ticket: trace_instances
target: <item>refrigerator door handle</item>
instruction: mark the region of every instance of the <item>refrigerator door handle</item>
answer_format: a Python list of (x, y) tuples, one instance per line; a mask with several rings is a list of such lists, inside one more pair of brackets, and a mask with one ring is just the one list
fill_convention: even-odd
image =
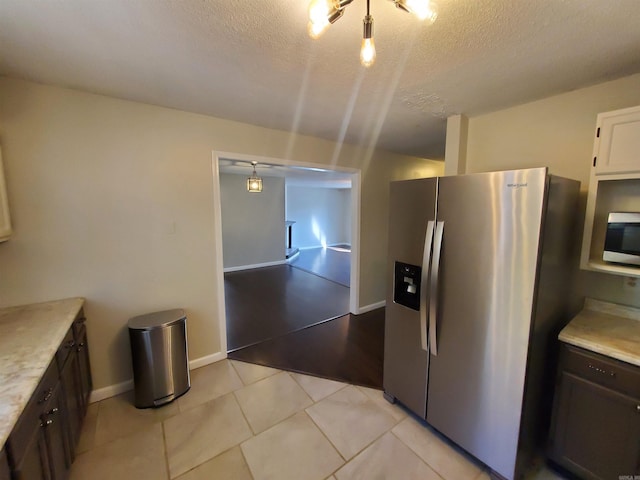
[(431, 272), (429, 308), (429, 343), (430, 353), (436, 357), (438, 353), (437, 344), (437, 323), (438, 301), (438, 291), (439, 273), (441, 254), (444, 226), (444, 221), (439, 221), (436, 223)]
[(427, 301), (429, 273), (429, 267), (431, 260), (431, 256), (435, 221), (428, 221), (426, 230), (422, 264), (420, 300), (420, 310), (419, 308), (421, 339), (421, 346), (424, 351), (428, 351), (427, 332), (427, 310), (428, 308)]

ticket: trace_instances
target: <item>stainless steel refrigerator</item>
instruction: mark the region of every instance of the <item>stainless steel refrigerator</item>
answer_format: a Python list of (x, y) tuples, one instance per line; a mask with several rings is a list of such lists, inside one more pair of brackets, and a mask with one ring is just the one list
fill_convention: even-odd
[(549, 175), (546, 168), (530, 169), (392, 182), (390, 191), (389, 252), (383, 384), (386, 398), (403, 404), (504, 479), (517, 478), (544, 433), (554, 374), (552, 349), (555, 335), (567, 320), (568, 288), (572, 266), (576, 265), (574, 224), (580, 182)]

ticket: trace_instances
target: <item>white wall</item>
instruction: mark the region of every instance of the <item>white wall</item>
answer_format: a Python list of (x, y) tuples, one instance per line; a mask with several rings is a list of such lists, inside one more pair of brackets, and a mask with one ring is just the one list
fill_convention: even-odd
[(292, 246), (300, 248), (307, 248), (346, 243), (350, 243), (350, 219), (351, 204), (350, 199), (350, 189), (327, 188), (296, 186), (286, 186), (286, 220), (296, 221), (292, 228)]
[[(576, 253), (581, 245), (582, 233), (595, 130), (596, 117), (598, 113), (632, 106), (640, 105), (640, 74), (638, 74), (492, 113), (475, 117), (469, 119), (466, 169), (467, 173), (507, 169), (549, 166), (551, 173), (579, 180), (581, 184), (582, 201), (575, 235)], [(607, 301), (640, 307), (640, 294), (623, 290), (623, 277), (581, 270), (576, 272), (574, 290), (579, 299), (585, 296)]]
[(339, 242), (351, 245), (352, 240), (351, 232), (352, 218), (352, 201), (351, 203), (352, 194), (351, 189), (340, 189), (338, 193), (342, 198), (341, 201), (342, 206), (343, 234), (343, 241)]
[(130, 351), (126, 321), (135, 315), (168, 308), (182, 307), (187, 310), (191, 360), (220, 353), (220, 339), (216, 272), (223, 268), (215, 261), (212, 150), (231, 152), (362, 169), (360, 305), (368, 305), (384, 299), (388, 186), (390, 180), (440, 174), (442, 163), (332, 143), (328, 141), (170, 109), (0, 77), (0, 135), (14, 234), (9, 241), (0, 243), (0, 306), (16, 305), (74, 296), (85, 296), (94, 385), (97, 389), (131, 379)]
[(263, 191), (259, 193), (248, 193), (246, 186), (247, 175), (220, 174), (220, 187), (224, 268), (247, 266), (276, 262), (285, 260), (285, 183), (284, 178), (270, 177), (263, 177)]

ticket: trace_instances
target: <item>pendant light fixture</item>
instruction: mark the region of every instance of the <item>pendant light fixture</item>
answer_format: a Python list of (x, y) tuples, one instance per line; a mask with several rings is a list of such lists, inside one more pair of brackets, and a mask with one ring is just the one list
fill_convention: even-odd
[(253, 161), (251, 163), (253, 167), (253, 172), (251, 176), (247, 178), (247, 191), (251, 193), (258, 193), (262, 192), (262, 179), (257, 176), (256, 169), (257, 162)]
[(363, 20), (363, 38), (361, 47), (360, 58), (361, 64), (366, 67), (372, 66), (375, 61), (376, 54), (373, 36), (373, 18), (370, 14), (370, 9), (369, 0), (367, 0), (367, 13)]
[[(312, 0), (309, 5), (309, 18), (308, 31), (310, 36), (315, 39), (319, 38), (329, 26), (343, 16), (345, 7), (354, 1), (352, 0)], [(360, 55), (362, 66), (369, 67), (375, 62), (376, 52), (373, 37), (373, 18), (370, 14), (370, 0), (366, 0), (366, 14), (363, 21), (363, 37)], [(414, 14), (417, 18), (433, 23), (437, 17), (436, 7), (432, 1), (428, 0), (391, 0), (399, 9)]]

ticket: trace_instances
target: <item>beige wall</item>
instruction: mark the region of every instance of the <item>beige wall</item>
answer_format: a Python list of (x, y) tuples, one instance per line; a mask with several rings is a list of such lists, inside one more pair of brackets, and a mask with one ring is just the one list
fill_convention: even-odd
[(220, 347), (216, 273), (223, 267), (215, 262), (212, 150), (331, 165), (334, 151), (339, 150), (337, 165), (362, 169), (360, 306), (384, 300), (388, 180), (441, 174), (444, 164), (377, 151), (370, 153), (362, 149), (287, 132), (271, 130), (205, 116), (0, 77), (0, 136), (14, 231), (12, 239), (0, 244), (0, 307), (74, 296), (85, 296), (95, 388), (100, 388), (131, 379), (130, 357), (126, 321), (134, 315), (167, 308), (183, 307), (187, 309), (191, 360), (219, 353)]
[[(628, 77), (522, 105), (469, 119), (466, 169), (467, 173), (507, 169), (548, 166), (553, 174), (576, 179), (581, 182), (582, 202), (576, 235), (576, 250), (580, 247), (592, 155), (596, 119), (597, 113), (640, 105), (640, 74)], [(580, 297), (587, 296), (617, 303), (640, 306), (640, 294), (623, 290), (623, 277), (593, 272), (578, 271), (575, 280), (575, 292)]]
[(247, 175), (220, 174), (220, 193), (222, 224), (223, 254), (224, 268), (237, 267), (285, 261), (285, 178), (263, 177), (263, 191), (259, 193), (249, 193), (246, 187)]

